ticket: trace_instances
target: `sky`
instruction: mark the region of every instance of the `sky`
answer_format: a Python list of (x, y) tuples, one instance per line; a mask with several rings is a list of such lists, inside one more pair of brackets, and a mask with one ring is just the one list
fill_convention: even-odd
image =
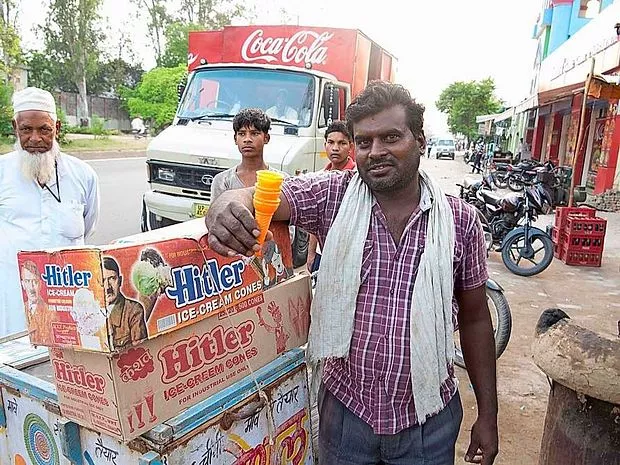
[[(398, 58), (396, 81), (407, 87), (418, 101), (426, 106), (426, 131), (436, 134), (446, 131), (445, 116), (436, 110), (434, 103), (443, 89), (453, 82), (475, 80), (492, 77), (497, 85), (496, 96), (512, 106), (528, 96), (536, 48), (532, 35), (535, 23), (542, 6), (542, 0), (383, 0), (367, 7), (358, 0), (254, 0), (243, 0), (249, 4), (253, 4), (255, 13), (254, 24), (280, 24), (282, 18), (280, 10), (284, 6), (293, 22), (308, 26), (358, 28)], [(107, 33), (111, 40), (107, 47), (109, 53), (115, 53), (121, 31), (132, 39), (134, 56), (148, 69), (154, 65), (154, 57), (146, 29), (146, 21), (135, 19), (136, 7), (127, 0), (104, 0), (102, 15), (109, 23)], [(21, 0), (20, 32), (27, 47), (41, 46), (33, 29), (45, 19), (44, 0)]]

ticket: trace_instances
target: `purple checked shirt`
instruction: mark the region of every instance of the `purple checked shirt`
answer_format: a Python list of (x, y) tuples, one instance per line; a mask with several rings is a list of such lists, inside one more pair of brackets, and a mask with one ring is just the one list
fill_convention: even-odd
[[(348, 359), (332, 359), (326, 363), (323, 379), (326, 388), (355, 414), (370, 425), (376, 434), (394, 434), (416, 424), (411, 380), (409, 319), (413, 287), (425, 243), (428, 215), (432, 201), (429, 190), (423, 187), (419, 206), (410, 217), (399, 244), (395, 243), (388, 229), (386, 219), (377, 202), (373, 204), (370, 226), (364, 246), (361, 271), (361, 285), (358, 294), (353, 334)], [(312, 174), (288, 178), (283, 185), (283, 192), (290, 205), (292, 224), (300, 227), (317, 236), (319, 243), (323, 246), (328, 232), (335, 219), (346, 189), (354, 174), (350, 171)], [(454, 214), (455, 226), (454, 289), (468, 290), (483, 286), (487, 278), (485, 242), (481, 226), (473, 207), (456, 198), (447, 196)], [(446, 406), (456, 392), (457, 382), (451, 365), (448, 379), (438, 388)], [(456, 328), (457, 302), (453, 299), (453, 320)]]

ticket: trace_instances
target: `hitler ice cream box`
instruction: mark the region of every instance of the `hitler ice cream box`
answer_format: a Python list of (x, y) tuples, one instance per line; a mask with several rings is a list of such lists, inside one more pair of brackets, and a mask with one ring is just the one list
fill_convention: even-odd
[(204, 220), (197, 220), (121, 239), (111, 245), (100, 247), (89, 246), (41, 251), (20, 252), (18, 258), (24, 304), (31, 343), (36, 345), (108, 353), (112, 353), (142, 341), (186, 327), (219, 312), (228, 306), (258, 299), (264, 291), (293, 276), (289, 228), (286, 223), (271, 223), (274, 240), (265, 242), (262, 253), (254, 257), (223, 257), (210, 250), (206, 244)]
[(303, 272), (276, 286), (196, 323), (113, 354), (107, 354), (54, 348), (49, 351), (61, 412), (66, 417), (85, 427), (102, 432), (126, 442), (147, 431), (244, 377), (249, 376), (291, 349), (302, 346), (307, 342), (311, 297), (310, 276)]

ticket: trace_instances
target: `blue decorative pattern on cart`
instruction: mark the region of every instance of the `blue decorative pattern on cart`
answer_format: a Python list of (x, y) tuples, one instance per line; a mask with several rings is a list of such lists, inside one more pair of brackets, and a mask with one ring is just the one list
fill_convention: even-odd
[(60, 461), (58, 449), (52, 433), (46, 423), (38, 415), (30, 413), (25, 417), (23, 430), (24, 432), (24, 439), (27, 451), (30, 459), (34, 465), (59, 465)]

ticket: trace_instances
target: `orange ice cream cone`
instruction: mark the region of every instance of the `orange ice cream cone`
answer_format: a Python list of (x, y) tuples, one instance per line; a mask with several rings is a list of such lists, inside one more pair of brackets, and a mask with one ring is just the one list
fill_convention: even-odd
[(279, 191), (284, 178), (281, 174), (273, 171), (267, 170), (258, 170), (257, 173), (257, 181), (256, 186), (262, 188), (270, 190), (277, 190)]
[(253, 201), (255, 212), (255, 218), (259, 228), (260, 234), (257, 240), (259, 245), (262, 247), (272, 218), (280, 203), (280, 190), (284, 177), (279, 173), (267, 170), (259, 170), (257, 173), (257, 181)]

